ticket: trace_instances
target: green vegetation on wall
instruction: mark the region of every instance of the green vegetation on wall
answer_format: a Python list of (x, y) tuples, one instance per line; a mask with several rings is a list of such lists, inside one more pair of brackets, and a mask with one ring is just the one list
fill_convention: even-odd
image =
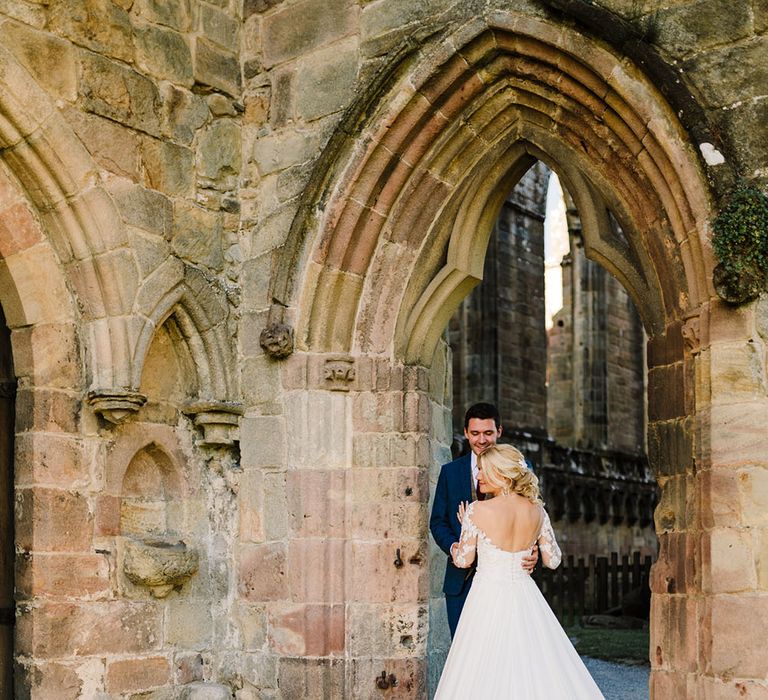
[(713, 247), (719, 263), (714, 272), (714, 282), (717, 293), (725, 300), (736, 304), (745, 302), (755, 298), (765, 289), (768, 282), (768, 197), (754, 186), (743, 184), (735, 188), (726, 205), (713, 221)]

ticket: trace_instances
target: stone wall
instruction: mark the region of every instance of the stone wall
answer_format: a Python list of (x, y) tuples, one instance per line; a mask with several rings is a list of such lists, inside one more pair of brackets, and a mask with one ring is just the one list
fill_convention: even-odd
[[(8, 0), (0, 6), (0, 291), (17, 377), (14, 471), (16, 570), (16, 592), (15, 683), (18, 698), (158, 697), (163, 698), (423, 697), (441, 662), (438, 558), (428, 556), (428, 484), (449, 450), (450, 361), (441, 337), (454, 310), (480, 278), (494, 211), (536, 159), (556, 165), (585, 219), (597, 221), (613, 210), (625, 237), (585, 235), (585, 246), (630, 290), (648, 332), (649, 459), (663, 491), (655, 516), (662, 549), (653, 577), (652, 686), (653, 697), (729, 698), (765, 692), (765, 650), (756, 631), (768, 605), (764, 568), (765, 303), (733, 309), (712, 292), (708, 221), (718, 201), (739, 176), (765, 187), (766, 10), (764, 4), (687, 0), (648, 9), (616, 3), (542, 1), (256, 0)], [(148, 573), (155, 561), (174, 561), (159, 580)]]

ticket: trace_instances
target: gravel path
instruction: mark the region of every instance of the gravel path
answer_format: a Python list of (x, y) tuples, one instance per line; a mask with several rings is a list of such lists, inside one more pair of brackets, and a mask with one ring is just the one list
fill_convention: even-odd
[(628, 666), (607, 661), (583, 657), (581, 657), (607, 700), (649, 700), (649, 668), (645, 666)]

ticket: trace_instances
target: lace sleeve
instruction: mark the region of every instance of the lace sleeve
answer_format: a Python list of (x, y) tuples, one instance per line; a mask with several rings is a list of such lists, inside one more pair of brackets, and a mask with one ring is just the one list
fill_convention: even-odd
[(554, 569), (558, 567), (561, 561), (561, 551), (557, 543), (548, 514), (545, 511), (540, 534), (538, 540), (538, 542), (542, 558), (543, 565), (550, 569)]
[(462, 525), (462, 529), (459, 541), (455, 543), (451, 546), (451, 554), (454, 565), (459, 568), (469, 568), (475, 560), (478, 531), (471, 519), (471, 514), (474, 503), (470, 503), (466, 510)]

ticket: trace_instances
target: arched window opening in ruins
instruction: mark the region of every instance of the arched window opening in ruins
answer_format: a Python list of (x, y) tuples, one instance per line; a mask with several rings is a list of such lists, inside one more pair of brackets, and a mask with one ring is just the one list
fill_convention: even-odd
[[(449, 324), (448, 335), (453, 361), (453, 414), (454, 452), (463, 452), (463, 413), (476, 401), (492, 401), (500, 407), (505, 439), (521, 446), (541, 480), (547, 506), (563, 524), (558, 534), (565, 554), (573, 557), (655, 555), (657, 542), (651, 519), (657, 491), (645, 455), (645, 335), (639, 314), (621, 283), (586, 255), (579, 212), (555, 173), (540, 161), (530, 168), (505, 200), (488, 245), (482, 282), (463, 302)], [(608, 212), (613, 237), (624, 236), (617, 220)]]

